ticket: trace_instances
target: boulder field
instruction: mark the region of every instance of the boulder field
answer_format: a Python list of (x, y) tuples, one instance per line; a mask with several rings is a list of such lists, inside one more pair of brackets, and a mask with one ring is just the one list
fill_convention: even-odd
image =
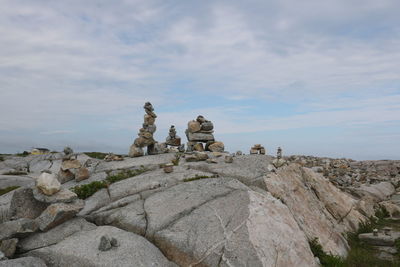
[[(360, 223), (366, 222), (380, 203), (392, 211), (393, 216), (400, 215), (399, 202), (396, 196), (399, 173), (398, 165), (390, 165), (390, 170), (386, 170), (381, 163), (376, 165), (381, 171), (376, 179), (370, 175), (373, 163), (346, 162), (346, 168), (334, 165), (335, 161), (324, 159), (319, 161), (315, 158), (286, 158), (288, 164), (276, 169), (273, 165), (273, 157), (261, 154), (233, 156), (233, 160), (225, 161), (225, 153), (202, 152), (208, 154), (208, 161), (185, 161), (193, 155), (182, 154), (179, 159), (175, 153), (170, 153), (111, 161), (90, 158), (84, 154), (78, 154), (76, 159), (83, 166), (88, 166), (89, 178), (84, 180), (70, 180), (60, 184), (54, 195), (44, 195), (37, 186), (39, 177), (58, 173), (64, 156), (60, 153), (24, 157), (8, 156), (0, 164), (0, 189), (18, 185), (18, 188), (0, 196), (0, 266), (283, 266), (319, 266), (318, 260), (311, 251), (309, 242), (316, 238), (326, 253), (345, 257), (349, 249), (345, 236), (346, 232), (356, 231)], [(90, 185), (97, 182), (107, 184), (83, 200), (77, 199), (80, 195), (73, 192), (75, 186)], [(172, 172), (164, 172), (162, 165), (176, 161)], [(357, 167), (364, 168), (358, 172)], [(341, 182), (345, 176), (346, 183)]]

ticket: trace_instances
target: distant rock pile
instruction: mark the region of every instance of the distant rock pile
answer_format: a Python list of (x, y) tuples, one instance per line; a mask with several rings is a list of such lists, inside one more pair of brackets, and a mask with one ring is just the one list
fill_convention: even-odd
[(250, 150), (250, 154), (266, 154), (266, 151), (264, 147), (260, 144), (255, 144)]
[(78, 158), (74, 154), (72, 149), (68, 147), (67, 146), (64, 150), (64, 156), (62, 159), (62, 163), (60, 169), (58, 173), (58, 179), (60, 183), (64, 183), (74, 179), (78, 182), (89, 178), (90, 174), (88, 169), (79, 162), (76, 158)]
[[(174, 125), (171, 125), (170, 129), (169, 130), (169, 135), (167, 136), (165, 144), (168, 146), (166, 147), (170, 146), (169, 150), (172, 152), (184, 152), (184, 148), (185, 149), (183, 144), (181, 144), (181, 138), (178, 136)], [(177, 151), (173, 151), (176, 150), (172, 148), (176, 148)]]
[[(224, 144), (221, 142), (216, 142), (213, 133), (213, 129), (214, 127), (212, 122), (206, 119), (200, 114), (196, 119), (188, 122), (188, 127), (185, 132), (188, 140), (187, 147), (188, 152), (196, 151), (201, 152), (203, 151), (222, 152), (224, 151)], [(205, 145), (202, 144), (205, 143)]]

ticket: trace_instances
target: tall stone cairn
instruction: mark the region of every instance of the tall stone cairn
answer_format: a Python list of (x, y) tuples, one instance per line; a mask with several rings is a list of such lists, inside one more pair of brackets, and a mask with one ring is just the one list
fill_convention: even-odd
[(130, 148), (129, 155), (131, 157), (136, 157), (143, 156), (144, 152), (143, 148), (147, 146), (147, 153), (152, 155), (154, 150), (154, 146), (156, 142), (153, 137), (153, 135), (156, 130), (155, 120), (157, 116), (154, 112), (154, 108), (150, 102), (145, 102), (144, 109), (146, 113), (144, 116), (144, 122), (141, 129), (139, 130), (138, 137), (134, 141)]

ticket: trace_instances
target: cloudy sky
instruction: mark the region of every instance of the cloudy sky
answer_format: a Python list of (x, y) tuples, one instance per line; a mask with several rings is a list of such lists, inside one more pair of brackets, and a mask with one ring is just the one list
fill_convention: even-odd
[(271, 155), (279, 145), (284, 148), (284, 154), (300, 154), (361, 159), (400, 159), (400, 1), (396, 0), (275, 0), (201, 0), (170, 1), (160, 0), (90, 1), (0, 0), (0, 152), (20, 152), (36, 146), (59, 150), (68, 145), (79, 151), (96, 151), (126, 153), (142, 123), (144, 101), (151, 101), (158, 116), (156, 139), (163, 142), (171, 124), (177, 125), (178, 135), (183, 137), (187, 122), (200, 114), (214, 122), (216, 139), (223, 141), (230, 152), (241, 150), (248, 153), (251, 144), (262, 143)]

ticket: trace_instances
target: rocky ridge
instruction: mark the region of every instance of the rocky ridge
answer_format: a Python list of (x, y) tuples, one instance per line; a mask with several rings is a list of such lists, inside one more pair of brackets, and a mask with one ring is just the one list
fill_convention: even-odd
[[(20, 188), (0, 196), (0, 211), (2, 222), (0, 233), (2, 243), (7, 244), (7, 257), (16, 259), (0, 261), (0, 266), (6, 262), (21, 260), (34, 261), (37, 266), (108, 266), (117, 264), (123, 266), (318, 266), (308, 243), (317, 237), (325, 252), (345, 257), (349, 247), (344, 233), (356, 230), (360, 222), (365, 222), (381, 204), (387, 207), (393, 217), (400, 216), (397, 194), (400, 162), (394, 161), (359, 162), (345, 159), (334, 159), (300, 156), (283, 157), (288, 164), (278, 168), (273, 165), (274, 157), (260, 154), (233, 156), (222, 152), (196, 152), (184, 154), (169, 153), (112, 161), (94, 159), (82, 154), (77, 154), (76, 159), (82, 166), (86, 166), (90, 176), (84, 180), (73, 179), (60, 184), (60, 190), (49, 196), (36, 191), (37, 181), (43, 171), (58, 173), (63, 163), (64, 153), (22, 157), (8, 156), (0, 164), (0, 187), (21, 186)], [(110, 176), (143, 168), (143, 173), (113, 182), (84, 200), (78, 200), (70, 190), (76, 186), (105, 181)], [(99, 251), (100, 240), (117, 240), (117, 245)], [(169, 174), (159, 167), (174, 161), (178, 163)], [(23, 212), (18, 204), (31, 205), (29, 212)], [(10, 176), (4, 173), (27, 173)]]

